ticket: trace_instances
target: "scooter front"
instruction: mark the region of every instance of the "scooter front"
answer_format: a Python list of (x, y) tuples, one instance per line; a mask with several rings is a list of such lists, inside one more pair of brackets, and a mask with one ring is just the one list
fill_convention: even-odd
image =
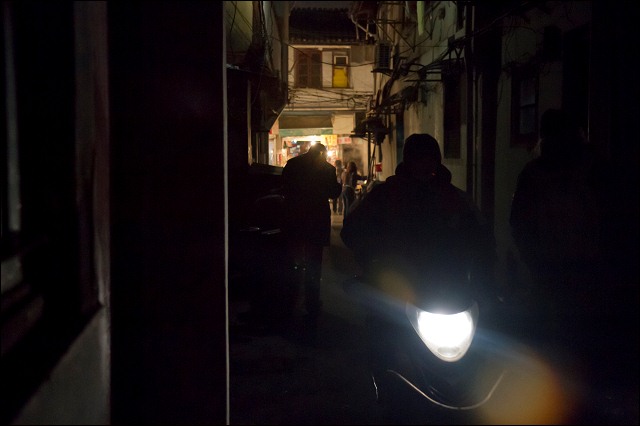
[(378, 402), (383, 408), (387, 422), (391, 424), (474, 424), (563, 423), (563, 413), (571, 406), (559, 389), (556, 381), (545, 365), (512, 340), (491, 329), (495, 319), (490, 317), (491, 309), (483, 309), (483, 305), (469, 293), (463, 292), (417, 297), (410, 301), (393, 297), (360, 278), (354, 278), (345, 283), (346, 292), (362, 303), (367, 311), (368, 352), (372, 378)]
[(380, 338), (389, 343), (392, 338), (397, 342), (376, 349), (371, 358), (383, 357), (385, 366), (377, 369), (373, 376), (380, 402), (384, 405), (389, 419), (399, 423), (422, 423), (427, 421), (438, 424), (451, 423), (480, 423), (477, 413), (487, 404), (500, 385), (506, 372), (503, 364), (497, 363), (494, 354), (476, 338), (479, 310), (477, 302), (473, 300), (468, 307), (454, 312), (436, 309), (429, 312), (407, 303), (405, 310), (405, 322), (410, 325), (404, 327), (400, 324), (384, 324), (371, 318), (371, 325), (377, 323), (371, 337)]

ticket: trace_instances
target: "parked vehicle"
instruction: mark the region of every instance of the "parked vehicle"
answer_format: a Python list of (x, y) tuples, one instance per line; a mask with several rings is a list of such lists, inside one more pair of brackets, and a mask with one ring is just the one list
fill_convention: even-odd
[(286, 246), (283, 239), (281, 229), (283, 213), (283, 197), (277, 188), (260, 195), (249, 203), (244, 213), (247, 218), (242, 225), (229, 231), (229, 299), (234, 307), (231, 318), (233, 325), (249, 324), (253, 327), (268, 327), (266, 320), (277, 319), (278, 313), (283, 311), (291, 295), (283, 293), (285, 289), (281, 284), (285, 263), (285, 254)]

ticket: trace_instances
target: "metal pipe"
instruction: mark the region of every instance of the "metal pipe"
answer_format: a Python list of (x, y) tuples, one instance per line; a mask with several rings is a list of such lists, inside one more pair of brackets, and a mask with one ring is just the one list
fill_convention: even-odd
[(473, 32), (472, 11), (473, 6), (467, 3), (466, 8), (466, 28), (465, 32), (466, 40), (464, 50), (466, 74), (466, 104), (467, 125), (466, 144), (467, 157), (466, 168), (466, 192), (473, 198), (475, 194), (473, 189), (474, 175), (475, 152), (474, 145), (474, 126), (473, 115), (474, 111), (473, 104), (474, 103), (473, 96), (474, 92), (473, 87), (474, 80), (473, 76), (474, 72), (472, 53), (472, 42), (473, 38), (469, 36)]

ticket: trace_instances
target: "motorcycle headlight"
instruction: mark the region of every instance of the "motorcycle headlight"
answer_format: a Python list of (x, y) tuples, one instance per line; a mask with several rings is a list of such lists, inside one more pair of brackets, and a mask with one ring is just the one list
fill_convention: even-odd
[(443, 314), (428, 312), (411, 305), (407, 305), (407, 314), (415, 330), (421, 339), (433, 354), (443, 361), (452, 362), (458, 361), (465, 355), (471, 344), (475, 333), (478, 316), (478, 304), (474, 302), (467, 310), (461, 312), (449, 314)]

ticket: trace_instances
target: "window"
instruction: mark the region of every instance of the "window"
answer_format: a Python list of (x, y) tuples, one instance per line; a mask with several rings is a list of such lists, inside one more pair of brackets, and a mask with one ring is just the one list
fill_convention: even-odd
[(532, 150), (537, 140), (538, 83), (537, 76), (530, 67), (514, 70), (512, 82), (512, 114), (511, 145), (523, 145)]
[(465, 5), (463, 4), (458, 3), (456, 6), (456, 31), (457, 31), (461, 30), (464, 26), (465, 20)]
[(345, 88), (349, 87), (348, 70), (348, 57), (343, 54), (335, 54), (333, 58), (333, 68), (332, 87), (337, 88)]
[(589, 100), (590, 60), (590, 36), (588, 24), (570, 31), (566, 34), (563, 42), (565, 47), (562, 49), (563, 73), (562, 98), (562, 108), (576, 118), (583, 130), (588, 131)]
[(295, 83), (297, 88), (322, 88), (322, 63), (321, 50), (306, 49), (304, 50), (297, 50), (295, 57), (295, 68), (296, 72), (295, 77)]

